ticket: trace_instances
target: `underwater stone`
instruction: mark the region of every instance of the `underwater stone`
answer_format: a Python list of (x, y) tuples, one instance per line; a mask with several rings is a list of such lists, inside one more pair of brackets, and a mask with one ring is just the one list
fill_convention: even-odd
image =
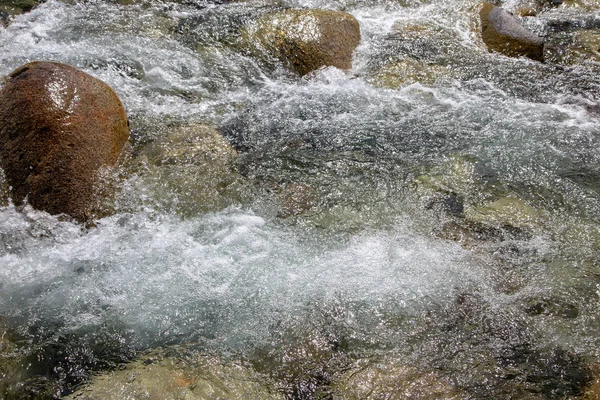
[(544, 50), (546, 59), (552, 62), (569, 65), (586, 62), (600, 62), (600, 29), (586, 30), (577, 31), (573, 33), (561, 33), (553, 37), (545, 43)]
[(543, 62), (543, 39), (537, 36), (522, 26), (518, 20), (506, 11), (489, 3), (484, 3), (480, 13), (482, 28), (482, 39), (491, 52), (498, 52), (510, 57), (517, 57), (524, 56), (537, 61)]
[(348, 368), (346, 373), (337, 378), (333, 385), (335, 394), (339, 394), (341, 399), (419, 399), (464, 399), (465, 393), (462, 393), (450, 383), (434, 372), (422, 372), (393, 360), (384, 360), (375, 364), (365, 360), (357, 362), (352, 367)]
[(420, 83), (424, 85), (434, 85), (438, 79), (449, 74), (449, 70), (442, 66), (427, 63), (411, 58), (404, 59), (392, 62), (386, 64), (375, 73), (372, 79), (375, 86), (395, 89), (415, 83)]
[(40, 1), (34, 0), (0, 0), (0, 25), (7, 26), (10, 21), (12, 17), (29, 11), (40, 3)]
[(138, 161), (145, 165), (140, 175), (143, 189), (152, 193), (152, 200), (160, 209), (173, 211), (181, 215), (189, 216), (208, 211), (215, 211), (241, 201), (244, 179), (236, 172), (234, 163), (237, 158), (237, 153), (226, 139), (213, 127), (198, 123), (192, 123), (183, 125), (167, 127), (163, 137), (145, 146)]
[(278, 213), (279, 217), (284, 218), (301, 215), (317, 206), (319, 201), (312, 187), (308, 185), (297, 182), (291, 182), (286, 184), (281, 185), (281, 192), (279, 197), (281, 198), (281, 207)]
[(175, 346), (159, 350), (155, 350), (128, 364), (123, 365), (118, 369), (93, 378), (87, 386), (67, 397), (66, 399), (89, 400), (155, 399), (169, 399), (208, 400), (212, 399), (229, 400), (245, 399), (284, 400), (283, 396), (270, 388), (262, 381), (260, 376), (249, 367), (240, 363), (230, 362), (225, 363), (216, 358), (203, 355), (185, 348), (185, 346)]
[(260, 47), (275, 57), (287, 61), (296, 72), (303, 75), (324, 66), (332, 66), (342, 69), (351, 69), (352, 54), (360, 41), (360, 29), (358, 21), (351, 15), (344, 12), (325, 10), (308, 10), (288, 10), (266, 15), (245, 33), (246, 39), (250, 41), (252, 45)]
[(106, 83), (68, 65), (51, 62), (33, 62), (20, 67), (8, 75), (0, 93), (0, 161), (10, 185), (12, 200), (18, 205), (26, 201), (35, 208), (54, 214), (65, 213), (80, 221), (86, 221), (92, 218), (101, 170), (116, 163), (129, 136), (128, 121), (122, 105), (117, 95)]
[(543, 2), (540, 0), (510, 0), (503, 3), (501, 7), (511, 14), (523, 17), (530, 16), (534, 16), (543, 10), (544, 6)]
[(542, 212), (530, 206), (520, 199), (509, 197), (505, 197), (480, 207), (472, 208), (468, 209), (465, 213), (466, 218), (471, 222), (487, 225), (507, 226), (524, 229), (533, 227), (539, 224), (542, 220)]

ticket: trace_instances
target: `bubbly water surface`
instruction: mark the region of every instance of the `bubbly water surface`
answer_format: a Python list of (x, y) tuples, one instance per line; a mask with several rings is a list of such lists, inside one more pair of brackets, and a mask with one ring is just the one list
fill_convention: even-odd
[[(503, 386), (483, 383), (500, 379), (492, 367), (482, 372), (469, 371), (473, 357), (489, 357), (507, 370), (551, 382), (544, 395), (577, 394), (571, 369), (579, 371), (598, 346), (598, 280), (597, 253), (599, 200), (597, 99), (599, 81), (596, 64), (562, 69), (525, 60), (488, 54), (478, 39), (477, 1), (404, 2), (306, 0), (283, 5), (346, 9), (359, 20), (363, 36), (350, 73), (327, 68), (300, 79), (276, 62), (264, 63), (239, 50), (239, 28), (270, 9), (271, 3), (141, 3), (125, 5), (102, 1), (68, 2), (49, 1), (0, 29), (0, 76), (31, 60), (52, 60), (72, 64), (107, 82), (120, 95), (131, 120), (134, 149), (168, 134), (170, 123), (207, 123), (216, 126), (239, 151), (239, 171), (246, 181), (244, 201), (231, 200), (224, 210), (182, 215), (160, 208), (137, 171), (126, 179), (116, 215), (100, 219), (91, 229), (27, 208), (3, 207), (0, 212), (0, 316), (25, 344), (42, 352), (51, 343), (90, 361), (82, 366), (84, 374), (119, 353), (124, 359), (135, 350), (170, 343), (197, 342), (214, 352), (250, 354), (258, 348), (279, 348), (285, 341), (281, 332), (330, 329), (349, 343), (349, 352), (390, 351), (421, 367), (447, 371), (457, 384), (477, 396), (510, 396)], [(414, 178), (431, 170), (445, 170), (457, 156), (475, 159), (481, 179), (532, 204), (545, 215), (546, 225), (524, 234), (507, 232), (502, 238), (465, 247), (438, 236), (438, 229), (451, 218), (415, 195)], [(434, 85), (414, 84), (398, 89), (378, 88), (368, 77), (385, 63), (408, 56), (444, 65), (449, 73)], [(319, 204), (302, 217), (279, 218), (268, 188), (279, 183), (299, 182), (313, 189)], [(398, 26), (425, 26), (427, 33), (408, 41)], [(487, 194), (474, 190), (465, 199), (467, 206), (484, 203)]]

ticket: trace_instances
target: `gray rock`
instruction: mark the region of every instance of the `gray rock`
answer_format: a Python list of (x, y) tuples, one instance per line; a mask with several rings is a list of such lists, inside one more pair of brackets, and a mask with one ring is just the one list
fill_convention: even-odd
[(484, 3), (480, 13), (482, 28), (482, 39), (490, 51), (500, 53), (510, 57), (519, 57), (524, 56), (539, 61), (543, 62), (543, 48), (544, 40), (523, 27), (517, 19), (504, 10), (489, 3)]

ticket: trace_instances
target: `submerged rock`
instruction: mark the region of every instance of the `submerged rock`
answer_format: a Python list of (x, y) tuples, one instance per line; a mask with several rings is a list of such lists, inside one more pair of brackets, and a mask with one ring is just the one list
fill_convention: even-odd
[(9, 23), (11, 18), (15, 16), (29, 11), (42, 2), (38, 0), (0, 0), (0, 24), (5, 26)]
[(281, 186), (281, 191), (280, 195), (281, 199), (281, 206), (277, 216), (284, 218), (301, 215), (317, 206), (319, 201), (314, 192), (314, 189), (308, 185), (296, 182), (291, 182)]
[(544, 6), (543, 2), (539, 0), (510, 0), (502, 3), (502, 8), (514, 15), (521, 16), (519, 17), (533, 16), (537, 15), (541, 11), (543, 10)]
[(506, 226), (514, 228), (524, 229), (531, 228), (538, 225), (542, 220), (543, 216), (541, 211), (530, 206), (521, 199), (509, 197), (505, 197), (482, 206), (468, 209), (465, 214), (468, 221), (485, 225)]
[(226, 139), (215, 129), (207, 125), (199, 124), (189, 124), (167, 128), (166, 135), (142, 149), (141, 161), (145, 164), (140, 173), (140, 182), (144, 192), (150, 192), (152, 201), (161, 209), (168, 210), (184, 215), (191, 215), (202, 212), (213, 211), (223, 208), (238, 200), (241, 195), (238, 190), (243, 186), (242, 177), (235, 171), (234, 164), (238, 154)]
[(308, 10), (287, 10), (266, 15), (249, 28), (244, 35), (247, 41), (258, 50), (266, 50), (270, 55), (288, 62), (297, 73), (304, 75), (323, 66), (332, 66), (342, 69), (350, 69), (352, 62), (352, 54), (360, 41), (360, 29), (358, 21), (348, 13), (336, 11), (307, 9)]
[(568, 65), (587, 62), (600, 62), (600, 29), (592, 29), (590, 30), (582, 30), (571, 33), (562, 33), (555, 36), (548, 40), (544, 47), (545, 57), (548, 61)]
[(433, 372), (422, 372), (394, 361), (387, 361), (379, 363), (372, 363), (366, 360), (357, 363), (347, 370), (345, 374), (339, 377), (333, 385), (336, 399), (354, 400), (365, 399), (465, 399), (465, 394), (456, 389), (452, 384)]
[(482, 28), (482, 39), (490, 51), (494, 52), (498, 52), (510, 57), (517, 57), (524, 56), (539, 61), (543, 62), (543, 48), (544, 40), (523, 27), (517, 19), (504, 10), (489, 3), (484, 3), (480, 13)]
[(600, 363), (596, 360), (597, 361), (590, 366), (591, 378), (589, 383), (585, 390), (584, 394), (581, 398), (584, 400), (596, 400), (600, 398)]
[(89, 400), (154, 399), (168, 400), (183, 399), (213, 400), (262, 399), (283, 399), (282, 395), (269, 388), (251, 368), (240, 363), (226, 363), (216, 358), (199, 354), (181, 347), (173, 347), (162, 350), (154, 350), (135, 361), (124, 365), (117, 369), (96, 377), (78, 392), (66, 397), (66, 399)]
[(9, 205), (10, 190), (3, 170), (0, 167), (0, 207), (5, 207)]
[(101, 170), (116, 163), (129, 136), (128, 124), (124, 109), (116, 93), (105, 83), (68, 65), (51, 62), (33, 62), (19, 68), (8, 75), (0, 93), (0, 160), (8, 182), (12, 186), (11, 195), (16, 205), (26, 201), (35, 208), (54, 214), (65, 213), (80, 221), (87, 221), (93, 216)]
[(438, 65), (430, 64), (411, 58), (405, 58), (385, 65), (375, 73), (372, 79), (373, 83), (379, 87), (385, 87), (394, 89), (416, 83), (420, 83), (424, 85), (433, 85), (441, 77), (448, 74), (448, 69)]
[(50, 378), (38, 375), (33, 377), (27, 370), (31, 363), (26, 356), (26, 352), (21, 349), (15, 344), (14, 339), (5, 325), (0, 315), (0, 398), (4, 400), (45, 399), (55, 399), (60, 391), (56, 381)]

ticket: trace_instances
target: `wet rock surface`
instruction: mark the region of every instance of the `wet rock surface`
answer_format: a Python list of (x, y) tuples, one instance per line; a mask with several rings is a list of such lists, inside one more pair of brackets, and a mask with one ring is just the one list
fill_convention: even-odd
[(500, 8), (488, 3), (484, 3), (481, 9), (480, 14), (482, 30), (482, 39), (490, 51), (498, 52), (511, 57), (517, 57), (524, 56), (539, 61), (543, 61), (543, 39), (537, 36), (522, 26), (511, 14)]
[[(592, 59), (567, 67), (488, 53), (480, 44), (477, 2), (299, 2), (292, 6), (344, 8), (361, 22), (364, 46), (356, 47), (352, 73), (332, 67), (315, 70), (299, 79), (289, 60), (262, 49), (252, 55), (240, 47), (239, 34), (289, 3), (249, 2), (236, 5), (186, 1), (165, 3), (127, 1), (48, 3), (0, 35), (2, 65), (15, 65), (50, 53), (97, 73), (119, 90), (135, 113), (133, 149), (120, 173), (124, 181), (111, 217), (102, 218), (95, 229), (81, 231), (80, 226), (26, 207), (22, 213), (10, 205), (0, 210), (0, 306), (24, 338), (10, 373), (10, 389), (0, 395), (20, 398), (62, 395), (97, 398), (212, 398), (362, 399), (367, 398), (574, 399), (594, 392), (596, 373), (589, 374), (589, 355), (597, 351), (599, 267), (597, 121), (594, 117), (599, 75)], [(552, 40), (553, 35), (593, 33), (595, 17), (544, 2), (538, 10), (520, 12), (525, 27)], [(158, 347), (199, 340), (198, 351)], [(134, 357), (137, 349), (153, 348)]]
[(428, 64), (424, 62), (409, 58), (389, 63), (385, 65), (380, 69), (376, 71), (371, 79), (379, 87), (383, 87), (395, 89), (415, 83), (419, 83), (426, 86), (435, 84), (441, 78), (443, 78), (449, 74), (448, 69), (438, 65), (432, 64)]
[(285, 60), (298, 74), (303, 75), (324, 66), (332, 66), (342, 69), (351, 69), (352, 54), (360, 41), (360, 28), (357, 20), (351, 15), (344, 12), (325, 10), (308, 9), (306, 10), (287, 10), (266, 15), (255, 23), (245, 34), (251, 46), (258, 46), (258, 50), (263, 49), (273, 56)]
[(142, 399), (184, 399), (217, 400), (250, 398), (257, 399), (284, 399), (283, 395), (276, 392), (257, 374), (249, 366), (233, 362), (223, 362), (217, 358), (204, 355), (185, 346), (180, 346), (154, 350), (144, 353), (135, 361), (121, 365), (113, 371), (107, 372), (92, 378), (90, 382), (71, 395), (64, 398), (75, 400), (101, 400)]
[(129, 136), (128, 122), (122, 104), (113, 90), (103, 82), (68, 65), (49, 62), (34, 62), (23, 66), (9, 74), (0, 92), (0, 130), (1, 162), (11, 189), (10, 195), (17, 205), (26, 201), (35, 208), (54, 214), (64, 213), (83, 222), (93, 217), (100, 171), (116, 163)]
[(572, 65), (589, 62), (600, 62), (600, 30), (595, 29), (589, 30), (580, 30), (572, 33), (566, 32), (555, 35), (548, 40), (543, 48), (548, 61), (568, 65)]
[(41, 3), (43, 1), (33, 0), (2, 0), (0, 3), (0, 25), (6, 26), (10, 23), (11, 19), (15, 16), (29, 11)]
[(334, 398), (348, 400), (371, 399), (389, 398), (394, 399), (398, 398), (425, 399), (463, 399), (468, 395), (455, 387), (450, 382), (434, 372), (422, 372), (417, 369), (403, 365), (397, 360), (385, 360), (369, 362), (368, 360), (363, 360), (349, 367), (347, 372), (340, 376), (334, 384)]
[[(141, 148), (137, 156), (128, 163), (125, 174), (132, 184), (138, 186), (143, 185), (145, 192), (151, 192), (149, 206), (170, 210), (182, 216), (189, 216), (204, 212), (218, 210), (238, 201), (243, 201), (244, 197), (241, 193), (245, 183), (243, 178), (235, 169), (237, 153), (225, 138), (214, 128), (208, 125), (197, 123), (163, 127), (163, 136)], [(120, 199), (125, 203), (130, 200), (136, 203), (136, 199)]]

